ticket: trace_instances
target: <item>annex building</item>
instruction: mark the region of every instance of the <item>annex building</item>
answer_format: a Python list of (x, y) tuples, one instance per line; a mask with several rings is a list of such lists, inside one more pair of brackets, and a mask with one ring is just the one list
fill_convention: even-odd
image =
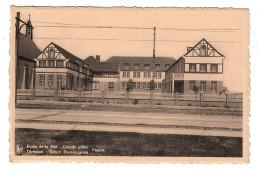
[(163, 81), (163, 92), (168, 93), (176, 92), (183, 93), (195, 93), (196, 91), (202, 93), (217, 93), (222, 90), (223, 74), (223, 61), (225, 57), (220, 53), (208, 42), (204, 38), (193, 47), (188, 47), (187, 52), (168, 68), (165, 73), (165, 78)]

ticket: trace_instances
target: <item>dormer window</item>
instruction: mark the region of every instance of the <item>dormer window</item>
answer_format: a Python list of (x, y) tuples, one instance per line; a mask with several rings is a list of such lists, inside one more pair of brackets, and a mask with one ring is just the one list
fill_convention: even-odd
[(160, 66), (160, 64), (155, 64), (155, 68), (161, 67)]
[(206, 45), (201, 45), (200, 52), (200, 56), (207, 56), (207, 49)]
[(136, 63), (137, 64), (134, 64), (135, 69), (136, 68), (140, 67), (140, 64)]
[(128, 63), (124, 63), (124, 67), (130, 67), (130, 64)]
[(55, 53), (53, 48), (50, 48), (49, 51), (49, 55), (47, 56), (51, 59), (54, 59), (55, 57)]
[(144, 65), (145, 68), (149, 68), (150, 66), (150, 64), (144, 64)]

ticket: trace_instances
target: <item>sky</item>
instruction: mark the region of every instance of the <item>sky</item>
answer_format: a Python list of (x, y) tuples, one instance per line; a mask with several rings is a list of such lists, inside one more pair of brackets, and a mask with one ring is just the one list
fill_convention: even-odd
[[(102, 62), (112, 56), (153, 56), (153, 27), (156, 27), (156, 56), (164, 56), (176, 58), (176, 60), (186, 53), (188, 47), (192, 47), (203, 38), (204, 38), (225, 57), (224, 64), (224, 85), (231, 91), (238, 92), (246, 90), (248, 86), (249, 74), (249, 55), (248, 51), (249, 39), (249, 19), (248, 10), (240, 9), (194, 8), (88, 8), (81, 8), (75, 7), (71, 8), (39, 7), (17, 7), (11, 9), (11, 20), (13, 21), (16, 12), (21, 11), (21, 19), (27, 21), (29, 16), (34, 27), (34, 41), (41, 51), (51, 42), (54, 42), (80, 58), (84, 59), (90, 56), (100, 55)], [(12, 27), (15, 22), (11, 22)]]

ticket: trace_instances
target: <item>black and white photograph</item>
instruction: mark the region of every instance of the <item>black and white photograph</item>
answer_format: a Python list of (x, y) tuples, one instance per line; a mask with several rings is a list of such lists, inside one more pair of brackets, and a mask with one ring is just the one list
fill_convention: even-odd
[(27, 7), (11, 6), (10, 53), (11, 57), (10, 70), (10, 119), (11, 129), (10, 133), (11, 161), (59, 161), (66, 159), (70, 161), (123, 162), (171, 162), (180, 163), (188, 161), (202, 163), (245, 163), (249, 161), (249, 136), (248, 127), (249, 105), (249, 11), (245, 9), (193, 8), (140, 8), (58, 7)]

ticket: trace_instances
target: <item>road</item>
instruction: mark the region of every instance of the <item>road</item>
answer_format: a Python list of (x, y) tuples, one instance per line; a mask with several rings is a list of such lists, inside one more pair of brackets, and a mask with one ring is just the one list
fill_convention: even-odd
[(219, 136), (242, 137), (242, 117), (228, 116), (200, 115), (177, 114), (145, 113), (114, 112), (100, 111), (85, 111), (63, 110), (30, 109), (16, 109), (15, 121), (16, 119), (15, 128), (22, 128), (48, 129), (59, 130), (75, 130), (98, 131), (132, 132), (162, 134), (179, 134), (196, 135), (215, 136)]

